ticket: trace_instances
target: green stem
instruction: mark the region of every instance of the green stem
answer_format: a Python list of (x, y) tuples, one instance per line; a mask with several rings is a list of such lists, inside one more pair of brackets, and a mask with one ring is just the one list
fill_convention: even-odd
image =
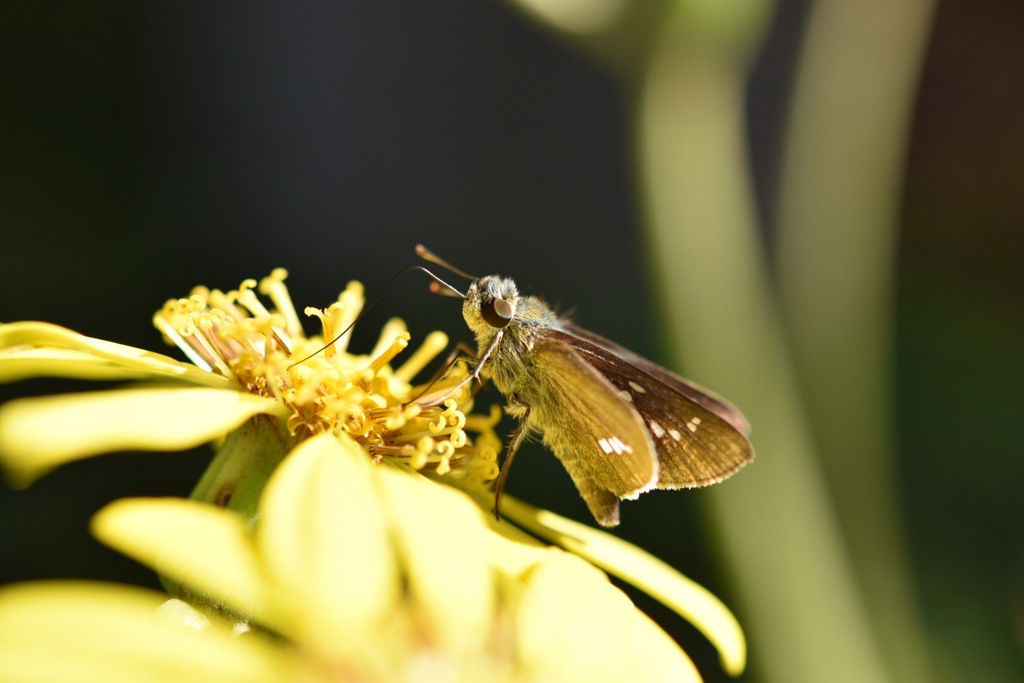
[(278, 419), (272, 416), (260, 415), (250, 420), (227, 436), (191, 494), (193, 499), (212, 503), (236, 511), (252, 524), (257, 520), (259, 499), (267, 480), (294, 444), (284, 431)]
[(797, 74), (785, 150), (778, 218), (778, 258), (781, 293), (798, 367), (825, 470), (862, 590), (895, 679), (903, 681), (930, 681), (923, 629), (914, 599), (893, 466), (891, 367), (893, 286), (903, 160), (918, 76), (934, 8), (932, 0), (887, 3), (824, 1), (814, 4)]
[(886, 672), (857, 589), (809, 436), (809, 426), (799, 398), (759, 242), (749, 181), (742, 116), (745, 63), (678, 34), (669, 27), (654, 50), (640, 104), (638, 142), (650, 229), (650, 255), (664, 300), (659, 307), (678, 362), (695, 380), (726, 395), (745, 411), (753, 426), (752, 441), (758, 454), (755, 462), (731, 480), (702, 494), (709, 503), (740, 594), (740, 619), (749, 637), (752, 664), (766, 680), (883, 680)]

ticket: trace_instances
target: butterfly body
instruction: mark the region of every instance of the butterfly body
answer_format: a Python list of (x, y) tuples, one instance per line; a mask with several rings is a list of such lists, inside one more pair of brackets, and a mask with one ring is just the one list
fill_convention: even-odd
[(746, 434), (750, 430), (741, 414), (722, 399), (659, 366), (557, 316), (546, 303), (535, 297), (521, 296), (512, 279), (490, 276), (473, 281), (466, 295), (462, 313), (478, 344), (479, 375), (490, 379), (508, 401), (508, 413), (521, 421), (512, 437), (498, 486), (499, 493), (512, 458), (525, 437), (538, 434), (565, 466), (596, 520), (606, 527), (619, 523), (619, 502), (654, 488), (683, 488), (718, 483), (754, 458)]

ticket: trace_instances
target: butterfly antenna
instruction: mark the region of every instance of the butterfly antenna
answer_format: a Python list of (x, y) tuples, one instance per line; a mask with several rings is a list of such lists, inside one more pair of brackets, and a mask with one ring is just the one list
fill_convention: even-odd
[(287, 369), (305, 362), (322, 352), (334, 344), (346, 334), (366, 315), (395, 284), (400, 277), (412, 271), (419, 271), (428, 275), (433, 281), (431, 285), (431, 291), (461, 298), (465, 298), (464, 294), (440, 278), (429, 270), (421, 266), (410, 266), (398, 272), (391, 280), (343, 331), (322, 347), (305, 357), (289, 365)]
[(417, 244), (415, 248), (416, 254), (422, 259), (440, 266), (455, 274), (470, 280), (476, 280), (480, 278), (469, 274), (462, 270), (457, 268), (448, 262), (438, 256), (421, 244)]

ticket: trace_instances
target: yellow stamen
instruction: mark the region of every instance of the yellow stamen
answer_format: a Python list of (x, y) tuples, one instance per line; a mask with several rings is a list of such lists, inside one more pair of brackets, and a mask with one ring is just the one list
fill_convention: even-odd
[[(346, 433), (365, 447), (375, 459), (483, 485), (497, 474), (494, 462), (501, 443), (493, 432), (498, 417), (467, 416), (473, 405), (465, 364), (448, 369), (447, 376), (429, 386), (435, 399), (446, 398), (443, 405), (431, 406), (425, 396), (410, 402), (423, 388), (409, 386), (414, 377), (445, 349), (447, 336), (439, 332), (431, 334), (396, 372), (389, 366), (410, 344), (410, 335), (403, 321), (394, 319), (387, 322), (372, 353), (359, 357), (347, 353), (347, 336), (331, 344), (336, 335), (348, 329), (364, 307), (363, 287), (351, 281), (335, 302), (325, 309), (306, 308), (306, 314), (320, 319), (324, 337), (305, 337), (284, 281), (287, 272), (279, 268), (259, 283), (259, 291), (273, 303), (271, 310), (257, 297), (256, 280), (245, 280), (238, 289), (226, 292), (196, 287), (189, 298), (169, 301), (153, 320), (167, 341), (178, 346), (196, 363), (230, 378), (250, 392), (279, 400), (288, 411), (284, 426), (297, 441), (324, 432)], [(467, 430), (475, 432), (471, 442)]]
[(253, 290), (257, 286), (257, 282), (253, 279), (246, 279), (241, 285), (238, 291), (233, 293), (235, 300), (255, 317), (266, 316), (271, 314), (260, 301)]
[(285, 321), (285, 328), (291, 337), (299, 337), (303, 335), (302, 326), (284, 280), (289, 276), (287, 270), (283, 268), (275, 268), (269, 276), (262, 279), (259, 285), (259, 291), (270, 298), (277, 310), (283, 317)]
[(396, 369), (394, 375), (397, 379), (408, 383), (418, 374), (448, 346), (448, 337), (444, 332), (436, 331), (429, 334), (424, 341), (403, 365)]
[(399, 353), (407, 347), (410, 337), (409, 332), (402, 332), (398, 337), (394, 338), (388, 347), (381, 353), (375, 355), (376, 357), (370, 363), (369, 368), (373, 370), (374, 374), (378, 373), (385, 366)]
[[(330, 337), (325, 336), (325, 340), (330, 340), (354, 323), (356, 319), (362, 310), (365, 301), (364, 296), (364, 289), (360, 282), (352, 281), (347, 284), (345, 290), (339, 295), (337, 303), (332, 305), (331, 312), (334, 317), (332, 321), (334, 326)], [(343, 353), (347, 351), (350, 334), (335, 342), (335, 348), (338, 353)]]

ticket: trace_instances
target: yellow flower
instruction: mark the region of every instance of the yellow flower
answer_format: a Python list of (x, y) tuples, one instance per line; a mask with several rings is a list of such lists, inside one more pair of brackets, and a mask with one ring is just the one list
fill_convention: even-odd
[[(472, 406), (470, 392), (463, 386), (437, 407), (426, 399), (443, 397), (466, 376), (462, 365), (429, 387), (430, 395), (409, 401), (428, 388), (410, 382), (448, 344), (445, 334), (436, 332), (402, 365), (393, 371), (388, 363), (408, 345), (409, 335), (400, 319), (389, 321), (370, 355), (347, 354), (347, 336), (321, 348), (353, 322), (363, 306), (362, 286), (353, 282), (327, 310), (306, 309), (322, 323), (323, 335), (306, 338), (284, 283), (286, 272), (280, 268), (258, 286), (276, 307), (269, 311), (255, 294), (253, 279), (229, 293), (197, 287), (188, 298), (169, 301), (154, 317), (155, 326), (187, 355), (194, 365), (150, 352), (86, 337), (47, 323), (24, 322), (0, 326), (0, 382), (47, 374), (92, 379), (161, 381), (161, 385), (13, 401), (0, 410), (0, 456), (13, 483), (24, 486), (53, 467), (72, 460), (117, 450), (178, 450), (213, 441), (245, 425), (261, 425), (261, 439), (277, 435), (277, 461), (302, 439), (324, 431), (349, 435), (375, 458), (418, 470), (428, 469), (469, 486), (485, 487), (497, 474), (496, 458), (500, 443), (493, 431), (499, 415), (466, 417)], [(196, 494), (226, 497), (232, 492), (209, 488)], [(232, 483), (207, 479), (199, 488)], [(470, 443), (466, 430), (477, 431), (478, 437)], [(255, 463), (269, 471), (276, 462)], [(274, 419), (252, 422), (260, 414)]]
[[(52, 680), (71, 670), (77, 680), (143, 680), (162, 675), (168, 680), (396, 681), (401, 680), (506, 681), (615, 680), (700, 680), (684, 653), (595, 568), (569, 553), (505, 536), (487, 526), (484, 512), (465, 495), (390, 467), (374, 467), (360, 446), (347, 437), (320, 435), (303, 442), (271, 476), (259, 506), (259, 523), (253, 531), (234, 513), (206, 504), (176, 499), (131, 499), (114, 502), (95, 516), (94, 530), (100, 538), (204, 596), (205, 614), (177, 600), (156, 611), (160, 601), (135, 589), (76, 585), (14, 587), (0, 592), (0, 680)], [(172, 676), (159, 669), (173, 660)]]
[(409, 343), (403, 322), (390, 321), (370, 355), (349, 354), (346, 335), (324, 348), (356, 319), (363, 304), (361, 286), (352, 282), (332, 307), (306, 310), (321, 321), (323, 336), (305, 337), (279, 270), (258, 285), (274, 306), (269, 311), (255, 295), (253, 280), (228, 293), (197, 288), (188, 299), (172, 300), (153, 318), (157, 326), (194, 364), (80, 335), (46, 323), (0, 324), (0, 381), (47, 375), (140, 382), (107, 391), (12, 401), (0, 408), (0, 459), (13, 483), (24, 485), (61, 463), (114, 450), (176, 450), (214, 441), (217, 453), (191, 500), (131, 500), (114, 502), (93, 520), (100, 539), (158, 570), (179, 597), (156, 610), (157, 596), (124, 587), (71, 584), (15, 586), (0, 590), (0, 680), (56, 680), (73, 671), (77, 680), (434, 680), (698, 680), (684, 653), (592, 565), (596, 565), (637, 585), (694, 622), (719, 648), (727, 672), (742, 671), (746, 649), (736, 620), (718, 600), (648, 554), (616, 538), (506, 497), (502, 509), (511, 521), (570, 552), (544, 546), (506, 521), (496, 522), (487, 514), (500, 444), (493, 430), (501, 414), (475, 415), (462, 364), (437, 381), (414, 385), (414, 378), (448, 343), (436, 332), (396, 370), (389, 364)]

